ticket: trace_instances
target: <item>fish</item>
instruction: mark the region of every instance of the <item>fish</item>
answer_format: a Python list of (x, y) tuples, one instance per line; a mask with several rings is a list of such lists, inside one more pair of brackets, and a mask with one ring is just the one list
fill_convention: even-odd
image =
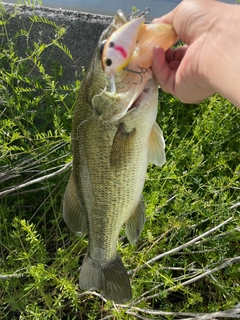
[(115, 73), (127, 67), (133, 71), (146, 70), (151, 66), (152, 60), (153, 49), (156, 45), (160, 45), (165, 51), (171, 47), (178, 39), (178, 37), (172, 25), (164, 23), (144, 24), (145, 20), (145, 14), (150, 11), (146, 11), (136, 18), (132, 14), (132, 19), (122, 26), (111, 35), (107, 41), (106, 45), (104, 48), (102, 56), (102, 65), (105, 73), (110, 76), (110, 81), (113, 83)]
[(74, 110), (71, 137), (71, 141), (73, 156), (73, 167), (63, 198), (62, 210), (63, 218), (70, 230), (78, 235), (88, 233), (88, 247), (81, 268), (79, 278), (79, 285), (81, 290), (98, 290), (108, 299), (118, 303), (123, 303), (131, 300), (132, 295), (129, 277), (126, 269), (117, 251), (117, 245), (120, 231), (125, 225), (125, 232), (129, 242), (134, 245), (138, 240), (145, 223), (145, 207), (142, 195), (148, 164), (152, 163), (160, 167), (166, 162), (165, 149), (165, 144), (162, 131), (156, 122), (158, 107), (158, 86), (151, 69), (145, 71), (140, 82), (139, 75), (134, 73), (121, 70), (115, 76), (116, 92), (112, 93), (101, 63), (104, 47), (112, 34), (127, 22), (126, 18), (122, 11), (118, 11), (110, 25), (103, 32), (81, 84)]

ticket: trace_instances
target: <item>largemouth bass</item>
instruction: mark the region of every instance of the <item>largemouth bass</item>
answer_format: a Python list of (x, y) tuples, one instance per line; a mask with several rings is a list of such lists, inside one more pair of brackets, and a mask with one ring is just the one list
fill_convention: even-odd
[(72, 139), (73, 161), (73, 169), (63, 198), (63, 218), (71, 230), (76, 233), (82, 233), (88, 230), (89, 244), (87, 252), (81, 268), (79, 281), (81, 289), (94, 289), (102, 291), (106, 298), (121, 303), (131, 299), (131, 291), (129, 279), (127, 272), (116, 250), (117, 243), (120, 231), (124, 223), (127, 237), (130, 243), (136, 243), (144, 225), (145, 219), (145, 207), (143, 201), (142, 194), (148, 162), (161, 166), (165, 163), (164, 141), (162, 132), (156, 122), (158, 106), (158, 87), (150, 68), (142, 73), (121, 70), (115, 76), (116, 92), (112, 94), (101, 64), (101, 57), (105, 42), (115, 30), (123, 25), (126, 21), (125, 17), (120, 10), (111, 24), (102, 34), (88, 69), (82, 82), (79, 94), (76, 102), (73, 120)]

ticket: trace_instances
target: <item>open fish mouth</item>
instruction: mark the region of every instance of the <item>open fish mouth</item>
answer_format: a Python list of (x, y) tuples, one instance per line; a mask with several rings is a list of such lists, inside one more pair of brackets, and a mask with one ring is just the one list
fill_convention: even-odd
[(154, 91), (158, 92), (157, 91), (157, 84), (156, 80), (152, 76), (150, 73), (142, 82), (138, 84), (135, 82), (133, 82), (129, 85), (124, 85), (124, 91), (121, 89), (119, 93), (118, 91), (114, 94), (110, 92), (106, 92), (109, 99), (115, 102), (116, 107), (114, 112), (114, 108), (109, 109), (102, 117), (103, 120), (107, 120), (111, 122), (119, 121), (126, 115), (137, 110), (141, 110), (147, 108), (149, 105), (148, 101), (153, 99), (152, 95), (154, 95)]
[(121, 118), (130, 112), (140, 107), (144, 107), (151, 98), (151, 94), (153, 93), (153, 89), (157, 91), (157, 84), (152, 72), (151, 68), (148, 69), (141, 74), (141, 79), (138, 72), (134, 73), (124, 70), (120, 71), (116, 78), (117, 82), (116, 85), (116, 89), (117, 89), (115, 94), (113, 94), (109, 90), (109, 96), (115, 97), (120, 100), (120, 104), (121, 106), (116, 113), (115, 118), (116, 120)]
[(148, 97), (151, 91), (151, 88), (147, 86), (146, 86), (140, 94), (128, 109), (127, 112), (128, 112), (136, 108), (137, 108), (144, 103), (144, 99), (145, 101)]

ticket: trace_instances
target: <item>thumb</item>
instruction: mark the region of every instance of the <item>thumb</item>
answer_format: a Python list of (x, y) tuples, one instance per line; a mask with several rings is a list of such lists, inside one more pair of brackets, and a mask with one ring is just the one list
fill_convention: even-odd
[(170, 24), (172, 25), (173, 24), (173, 20), (175, 8), (174, 10), (165, 15), (161, 16), (160, 18), (156, 18), (152, 20), (152, 23), (161, 23), (159, 22), (163, 23)]

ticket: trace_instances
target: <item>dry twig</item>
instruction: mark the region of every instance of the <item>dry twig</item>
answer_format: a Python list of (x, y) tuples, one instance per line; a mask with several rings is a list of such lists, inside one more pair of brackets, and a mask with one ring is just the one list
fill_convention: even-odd
[(52, 178), (64, 172), (70, 168), (72, 164), (71, 162), (66, 164), (62, 167), (62, 168), (54, 172), (49, 174), (32, 180), (21, 184), (13, 187), (9, 189), (5, 190), (1, 192), (0, 193), (0, 198), (5, 196), (8, 194), (26, 187), (36, 183), (39, 183), (51, 178)]
[[(230, 222), (233, 218), (231, 216), (230, 218), (226, 220), (217, 226), (196, 237), (182, 245), (179, 246), (173, 249), (163, 253), (153, 258), (146, 262), (145, 263), (145, 264), (137, 268), (138, 270), (141, 269), (142, 269), (151, 264), (165, 257), (173, 254), (180, 251), (181, 250), (188, 247), (193, 244), (194, 244), (199, 240), (209, 235), (226, 224)], [(128, 274), (131, 275), (135, 272), (135, 269), (133, 269), (128, 271)]]
[(167, 316), (177, 317), (174, 319), (189, 320), (212, 320), (222, 318), (240, 318), (240, 304), (228, 310), (209, 313), (203, 313), (173, 312), (169, 312), (157, 310), (145, 309), (134, 307), (133, 307), (125, 312), (128, 314), (133, 315), (140, 319), (147, 320), (149, 319), (135, 312), (138, 312), (142, 314), (146, 314), (151, 315), (168, 317)]

